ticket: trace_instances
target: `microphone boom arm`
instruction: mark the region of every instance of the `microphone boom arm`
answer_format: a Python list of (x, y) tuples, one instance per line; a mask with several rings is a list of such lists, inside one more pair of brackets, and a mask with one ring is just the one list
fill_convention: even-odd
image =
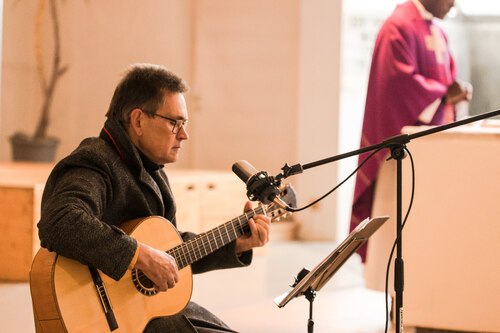
[(282, 172), (274, 178), (278, 180), (284, 179), (294, 175), (302, 173), (304, 170), (343, 159), (353, 156), (362, 154), (362, 153), (375, 150), (386, 147), (395, 147), (397, 146), (402, 147), (408, 143), (413, 139), (439, 132), (452, 128), (500, 115), (500, 109), (498, 110), (490, 111), (458, 121), (435, 127), (415, 133), (410, 135), (406, 134), (397, 135), (389, 138), (380, 143), (369, 146), (327, 158), (302, 165), (300, 164), (296, 164), (292, 166), (285, 164), (282, 168)]

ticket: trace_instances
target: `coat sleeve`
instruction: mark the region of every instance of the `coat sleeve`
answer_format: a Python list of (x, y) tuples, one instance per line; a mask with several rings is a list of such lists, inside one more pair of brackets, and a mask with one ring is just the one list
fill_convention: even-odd
[(42, 200), (41, 219), (38, 224), (40, 241), (42, 246), (63, 256), (74, 259), (86, 265), (92, 266), (102, 271), (107, 275), (117, 280), (125, 273), (137, 247), (137, 242), (116, 226), (110, 225), (101, 220), (105, 208), (108, 202), (113, 196), (111, 181), (103, 171), (106, 163), (99, 165), (99, 161), (94, 160), (91, 167), (74, 166), (68, 163), (60, 163), (54, 170), (47, 181)]

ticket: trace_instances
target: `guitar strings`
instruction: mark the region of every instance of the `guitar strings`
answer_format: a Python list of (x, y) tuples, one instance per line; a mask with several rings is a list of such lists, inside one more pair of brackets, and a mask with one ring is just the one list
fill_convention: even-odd
[[(262, 214), (264, 211), (262, 207), (259, 207), (254, 210), (248, 212), (224, 224), (205, 233), (201, 234), (194, 238), (171, 249), (167, 253), (179, 256), (179, 258), (184, 262), (178, 267), (182, 268), (204, 256), (201, 252), (201, 248), (199, 243), (207, 244), (210, 248), (210, 252), (205, 246), (205, 255), (206, 255), (220, 248), (241, 235), (247, 233), (249, 230), (248, 220), (257, 214)], [(230, 231), (235, 235), (231, 236)], [(198, 256), (196, 252), (199, 252), (200, 256)], [(189, 258), (191, 262), (187, 259)]]

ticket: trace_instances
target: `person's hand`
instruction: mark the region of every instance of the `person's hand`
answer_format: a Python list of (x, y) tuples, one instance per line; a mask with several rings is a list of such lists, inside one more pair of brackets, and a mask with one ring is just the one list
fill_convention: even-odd
[(140, 246), (137, 261), (134, 268), (139, 269), (154, 283), (156, 291), (166, 291), (170, 288), (173, 288), (179, 280), (178, 269), (177, 263), (173, 257), (165, 252), (153, 248), (143, 243), (138, 243), (138, 246)]
[(473, 89), (471, 83), (455, 81), (448, 87), (448, 91), (445, 99), (446, 103), (454, 105), (462, 101), (471, 101)]
[[(236, 252), (241, 253), (249, 250), (255, 247), (260, 247), (265, 245), (269, 241), (270, 225), (270, 218), (264, 215), (256, 215), (248, 221), (250, 229), (250, 234), (242, 235), (236, 239)], [(248, 211), (252, 209), (251, 203), (247, 202), (243, 210)]]

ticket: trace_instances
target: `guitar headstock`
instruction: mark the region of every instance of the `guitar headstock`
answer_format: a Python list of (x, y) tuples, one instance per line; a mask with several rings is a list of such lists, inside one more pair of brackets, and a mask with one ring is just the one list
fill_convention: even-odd
[[(297, 204), (296, 203), (296, 192), (290, 184), (286, 184), (285, 186), (282, 186), (279, 198), (290, 207), (296, 208)], [(272, 203), (267, 206), (266, 213), (271, 219), (271, 221), (278, 221), (282, 218), (288, 217), (292, 213), (274, 203)]]

